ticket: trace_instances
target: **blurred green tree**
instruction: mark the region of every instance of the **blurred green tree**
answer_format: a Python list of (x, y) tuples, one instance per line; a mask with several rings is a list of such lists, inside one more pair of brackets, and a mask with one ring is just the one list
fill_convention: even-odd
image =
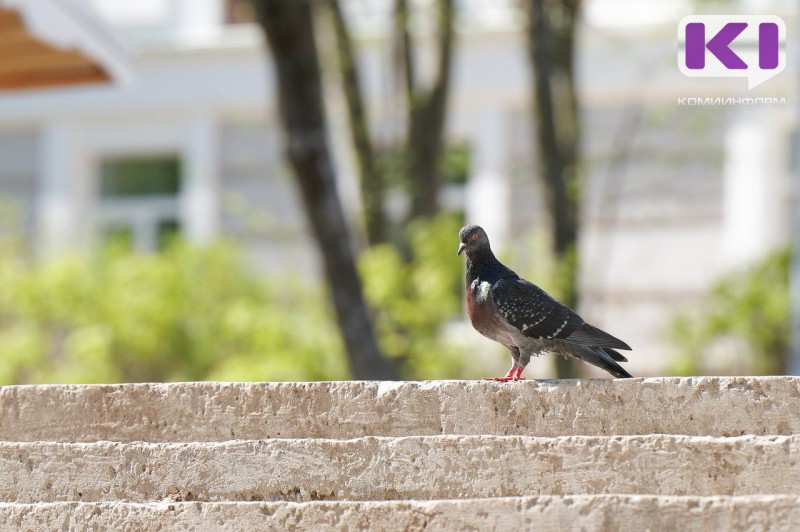
[(335, 170), (328, 144), (328, 129), (325, 115), (319, 61), (315, 39), (311, 0), (260, 0), (254, 3), (255, 12), (269, 48), (276, 77), (276, 101), (286, 138), (286, 156), (294, 171), (309, 224), (322, 260), (323, 269), (352, 373), (357, 379), (392, 379), (397, 377), (380, 351), (365, 302), (344, 211), (337, 193)]
[(442, 328), (447, 322), (457, 319), (461, 314), (463, 267), (462, 261), (454, 260), (453, 235), (457, 234), (462, 222), (457, 215), (442, 214), (431, 220), (420, 219), (409, 225), (407, 231), (413, 259), (407, 262), (397, 248), (389, 244), (373, 246), (362, 254), (360, 269), (364, 282), (365, 294), (376, 314), (376, 327), (383, 351), (395, 362), (404, 378), (425, 379), (467, 377), (469, 372), (466, 356), (458, 347), (450, 345), (442, 336)]
[[(122, 243), (114, 243), (95, 255), (77, 254), (39, 263), (27, 260), (19, 247), (7, 245), (0, 250), (0, 384), (35, 383), (90, 383), (199, 380), (269, 381), (346, 379), (352, 377), (337, 325), (321, 285), (290, 278), (266, 280), (250, 268), (235, 245), (221, 242), (205, 247), (194, 247), (175, 238), (158, 254), (138, 254)], [(462, 265), (453, 254), (452, 238), (461, 221), (454, 215), (442, 215), (431, 221), (417, 221), (408, 230), (414, 260), (406, 261), (393, 245), (378, 245), (365, 252), (360, 261), (366, 296), (374, 310), (379, 342), (403, 378), (468, 377), (472, 367), (458, 346), (450, 346), (441, 333), (444, 326), (461, 314)]]
[(39, 264), (28, 263), (15, 249), (4, 249), (0, 266), (0, 383), (71, 383), (200, 380), (308, 380), (348, 378), (349, 372), (340, 337), (320, 288), (309, 288), (307, 283), (293, 282), (267, 283), (245, 266), (238, 252), (231, 245), (221, 243), (200, 249), (176, 241), (160, 254), (136, 254), (121, 246), (113, 246), (94, 256), (74, 255)]
[(720, 280), (712, 289), (703, 305), (694, 311), (682, 313), (675, 317), (669, 329), (669, 336), (682, 353), (672, 369), (678, 374), (697, 374), (701, 372), (704, 355), (708, 348), (717, 340), (724, 337), (733, 337), (745, 342), (750, 354), (750, 369), (758, 374), (783, 374), (786, 370), (786, 356), (789, 348), (790, 328), (790, 298), (788, 285), (790, 253), (787, 249), (770, 255), (746, 271), (734, 273)]

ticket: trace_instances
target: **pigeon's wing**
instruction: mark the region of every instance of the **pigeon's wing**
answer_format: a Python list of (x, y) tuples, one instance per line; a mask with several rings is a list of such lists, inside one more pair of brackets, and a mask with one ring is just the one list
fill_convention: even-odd
[(630, 346), (621, 340), (587, 323), (575, 312), (552, 297), (539, 287), (523, 279), (514, 277), (503, 279), (495, 284), (492, 290), (493, 300), (502, 317), (528, 337), (535, 339), (560, 339), (576, 344), (609, 349), (612, 359), (624, 361), (624, 357), (612, 349), (631, 350)]
[(491, 292), (492, 298), (501, 316), (527, 336), (534, 339), (566, 339), (586, 322), (573, 311), (553, 298), (537, 286), (520, 278), (506, 278), (495, 283)]

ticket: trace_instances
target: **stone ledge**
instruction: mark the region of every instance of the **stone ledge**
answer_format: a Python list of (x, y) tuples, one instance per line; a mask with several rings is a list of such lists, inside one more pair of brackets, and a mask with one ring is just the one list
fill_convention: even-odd
[(0, 443), (0, 500), (8, 502), (107, 501), (153, 502), (168, 496), (200, 501), (275, 501), (445, 499), (533, 495), (634, 494), (713, 496), (717, 495), (794, 494), (800, 484), (800, 436), (749, 436), (722, 438), (663, 435), (642, 436), (576, 436), (553, 438), (514, 436), (435, 436), (392, 438), (368, 437), (349, 440), (314, 439), (245, 441), (216, 443)]
[(92, 503), (0, 504), (0, 522), (14, 529), (87, 529), (152, 531), (168, 529), (195, 530), (284, 530), (297, 529), (322, 531), (350, 529), (391, 530), (521, 530), (525, 529), (564, 530), (579, 528), (589, 530), (797, 530), (800, 525), (800, 496), (686, 497), (602, 495), (598, 496), (531, 497), (460, 500), (371, 502), (249, 503), (170, 503), (140, 504), (116, 502)]
[(658, 433), (721, 436), (800, 433), (800, 377), (703, 377), (687, 378), (603, 379), (501, 383), (474, 381), (272, 383), (203, 383), (17, 386), (0, 387), (0, 441), (141, 441), (206, 442), (239, 439), (287, 438), (351, 438), (370, 435), (391, 436), (455, 434), (533, 435), (537, 436), (637, 434)]

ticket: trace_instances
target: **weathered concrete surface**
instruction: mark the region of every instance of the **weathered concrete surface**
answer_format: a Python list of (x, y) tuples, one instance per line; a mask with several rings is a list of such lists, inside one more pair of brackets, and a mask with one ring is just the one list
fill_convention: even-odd
[(653, 435), (649, 436), (576, 436), (556, 438), (513, 436), (436, 436), (392, 438), (273, 440), (183, 444), (147, 443), (0, 443), (0, 500), (9, 502), (102, 501), (151, 502), (171, 495), (186, 500), (213, 501), (266, 501), (438, 499), (540, 495), (617, 494), (706, 495), (797, 494), (800, 489), (800, 436), (748, 436), (723, 438)]
[(24, 505), (0, 503), (0, 522), (15, 530), (119, 530), (142, 531), (179, 530), (215, 531), (252, 530), (433, 530), (649, 530), (653, 531), (700, 530), (750, 531), (755, 530), (792, 531), (800, 529), (800, 496), (701, 497), (609, 496), (536, 497), (457, 500), (373, 502), (245, 503), (169, 503), (147, 504), (115, 503), (59, 503)]
[(236, 439), (292, 438), (353, 438), (367, 435), (386, 436), (457, 434), (532, 435), (538, 436), (635, 434), (658, 433), (721, 436), (800, 433), (800, 377), (727, 378), (723, 377), (597, 380), (535, 381), (505, 383), (473, 381), (280, 383), (186, 383), (164, 384), (13, 386), (0, 388), (0, 441), (222, 441)]

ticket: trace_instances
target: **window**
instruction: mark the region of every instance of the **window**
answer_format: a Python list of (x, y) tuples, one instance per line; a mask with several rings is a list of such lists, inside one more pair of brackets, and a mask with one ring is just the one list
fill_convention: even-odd
[(160, 158), (151, 158), (108, 160), (103, 162), (101, 172), (101, 196), (111, 198), (175, 195), (179, 192), (180, 168), (180, 161), (174, 157), (162, 157)]
[(98, 205), (98, 221), (100, 237), (105, 242), (114, 241), (126, 243), (138, 251), (153, 251), (163, 248), (171, 236), (180, 232), (178, 200), (180, 189), (181, 167), (180, 158), (173, 156), (153, 156), (146, 157), (110, 158), (101, 162)]

